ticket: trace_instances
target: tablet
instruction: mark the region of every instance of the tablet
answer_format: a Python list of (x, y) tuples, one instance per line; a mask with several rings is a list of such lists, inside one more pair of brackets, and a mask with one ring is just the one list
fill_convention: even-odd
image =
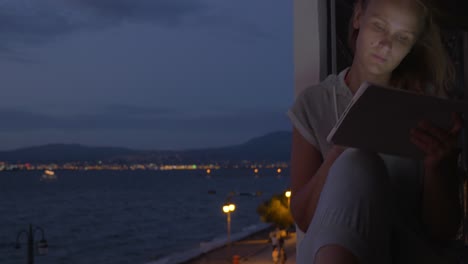
[(336, 124), (327, 136), (327, 141), (334, 144), (382, 153), (413, 158), (423, 158), (423, 153), (410, 140), (410, 130), (416, 127), (418, 122), (425, 119), (444, 129), (450, 129), (452, 125), (452, 112), (458, 112), (464, 114), (468, 113), (468, 104), (463, 101), (458, 101), (423, 95), (409, 91), (379, 86), (365, 82), (357, 91)]

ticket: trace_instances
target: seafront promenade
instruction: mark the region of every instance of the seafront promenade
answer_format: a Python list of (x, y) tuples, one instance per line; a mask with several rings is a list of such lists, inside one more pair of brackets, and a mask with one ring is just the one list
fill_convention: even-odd
[[(238, 256), (238, 263), (261, 263), (259, 264), (273, 263), (272, 258), (272, 245), (269, 236), (270, 232), (274, 230), (273, 225), (265, 224), (258, 225), (247, 227), (241, 232), (231, 235), (231, 240), (230, 247), (226, 237), (218, 238), (208, 242), (202, 242), (199, 247), (183, 252), (179, 252), (165, 257), (147, 262), (144, 264), (212, 264), (217, 263), (222, 264), (235, 263), (232, 256)], [(291, 264), (295, 264), (296, 242), (296, 236), (295, 232), (290, 232), (285, 239), (284, 247), (287, 255), (287, 259), (286, 263)]]
[[(183, 263), (186, 264), (222, 264), (233, 263), (232, 258), (228, 257), (236, 255), (239, 256), (239, 263), (254, 264), (273, 264), (271, 252), (272, 252), (272, 246), (268, 239), (268, 235), (271, 229), (267, 229), (244, 239), (232, 243), (231, 247), (225, 246), (206, 253), (196, 258)], [(284, 247), (287, 255), (287, 264), (292, 264), (296, 263), (295, 253), (296, 245), (296, 234), (291, 232), (285, 241)]]

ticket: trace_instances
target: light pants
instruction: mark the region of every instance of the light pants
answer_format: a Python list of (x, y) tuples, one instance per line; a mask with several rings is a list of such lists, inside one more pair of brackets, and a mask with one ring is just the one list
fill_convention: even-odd
[[(371, 263), (409, 263), (417, 260), (412, 257), (401, 257), (401, 249), (405, 248), (409, 252), (430, 257), (430, 253), (424, 251), (416, 252), (423, 242), (408, 232), (408, 238), (403, 235), (396, 239), (394, 229), (402, 229), (396, 223), (398, 221), (388, 174), (384, 160), (377, 154), (354, 149), (346, 149), (338, 158), (331, 167), (325, 184), (323, 188), (315, 214), (304, 237), (297, 246), (297, 264), (314, 263), (315, 255), (321, 247), (328, 245), (339, 245), (351, 251), (358, 259), (360, 264)], [(401, 234), (407, 232), (399, 230)], [(437, 261), (433, 263), (441, 263)]]

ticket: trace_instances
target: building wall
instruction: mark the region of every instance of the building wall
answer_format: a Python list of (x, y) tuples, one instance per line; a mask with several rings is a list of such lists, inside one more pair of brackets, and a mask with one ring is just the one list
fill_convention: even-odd
[(308, 86), (319, 83), (327, 74), (327, 0), (294, 0), (294, 76), (294, 92), (296, 96), (301, 91)]

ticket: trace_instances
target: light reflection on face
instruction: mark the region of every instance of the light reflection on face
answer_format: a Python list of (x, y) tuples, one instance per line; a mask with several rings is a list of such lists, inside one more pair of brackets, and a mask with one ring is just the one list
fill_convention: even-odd
[(422, 23), (418, 7), (415, 1), (401, 0), (370, 0), (365, 11), (359, 8), (353, 20), (353, 27), (360, 30), (356, 42), (355, 60), (371, 74), (378, 75), (385, 75), (390, 74), (400, 63), (409, 52), (417, 39)]

